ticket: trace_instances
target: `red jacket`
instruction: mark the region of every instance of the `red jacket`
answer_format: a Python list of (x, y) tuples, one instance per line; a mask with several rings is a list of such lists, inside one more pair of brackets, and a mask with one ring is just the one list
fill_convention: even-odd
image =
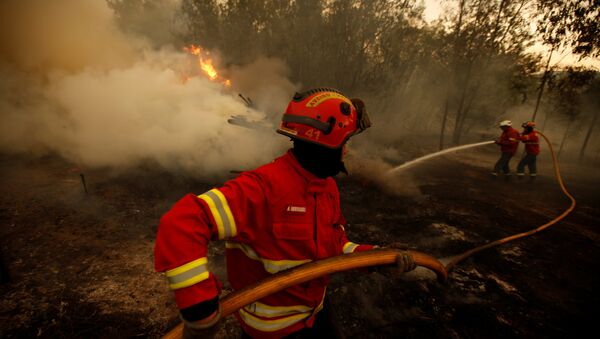
[[(160, 221), (155, 247), (155, 267), (157, 271), (165, 272), (180, 309), (214, 298), (220, 292), (220, 282), (206, 267), (207, 244), (209, 240), (225, 239), (228, 279), (235, 290), (275, 273), (311, 261), (351, 252), (372, 249), (371, 245), (358, 245), (347, 240), (344, 228), (345, 220), (340, 210), (339, 191), (333, 178), (320, 179), (300, 166), (292, 152), (288, 152), (271, 163), (252, 171), (242, 173), (239, 177), (226, 183), (223, 187), (211, 190), (197, 197), (190, 194), (181, 199)], [(268, 338), (285, 336), (313, 323), (315, 314), (321, 309), (326, 287), (330, 281), (327, 276), (287, 289), (264, 298), (240, 310), (236, 315), (247, 333), (254, 337)]]
[(517, 150), (519, 142), (519, 133), (515, 128), (510, 127), (501, 134), (500, 138), (497, 142), (501, 147), (501, 152), (504, 153), (515, 154)]
[(525, 149), (527, 153), (528, 154), (537, 155), (540, 153), (539, 138), (538, 134), (534, 131), (529, 132), (531, 133), (521, 135), (519, 138), (525, 145)]

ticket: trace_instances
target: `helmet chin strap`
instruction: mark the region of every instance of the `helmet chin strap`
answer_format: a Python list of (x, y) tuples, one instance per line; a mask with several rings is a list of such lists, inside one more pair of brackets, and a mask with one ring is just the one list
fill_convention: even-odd
[(328, 177), (332, 177), (336, 175), (340, 172), (347, 174), (347, 171), (342, 160), (342, 148), (336, 149), (332, 149), (311, 143), (300, 140), (294, 140), (294, 147), (292, 151), (303, 168), (312, 173), (318, 177), (323, 179)]

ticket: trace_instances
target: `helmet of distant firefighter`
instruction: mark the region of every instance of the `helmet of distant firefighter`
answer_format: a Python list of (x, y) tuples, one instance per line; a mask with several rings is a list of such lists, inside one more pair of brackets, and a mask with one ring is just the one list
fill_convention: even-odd
[(523, 129), (524, 128), (529, 128), (533, 129), (536, 125), (534, 121), (527, 121), (522, 124)]
[(287, 107), (277, 132), (297, 140), (305, 141), (333, 149), (337, 149), (343, 146), (350, 137), (361, 132), (370, 127), (371, 123), (364, 104), (361, 99), (349, 99), (338, 90), (331, 88), (315, 88), (294, 95)]
[(509, 120), (504, 120), (499, 123), (500, 128), (501, 127), (508, 127), (512, 126), (512, 122)]

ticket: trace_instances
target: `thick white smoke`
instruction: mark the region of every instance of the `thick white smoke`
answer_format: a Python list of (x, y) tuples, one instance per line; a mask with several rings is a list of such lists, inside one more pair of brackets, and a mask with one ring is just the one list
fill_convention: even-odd
[[(0, 3), (0, 151), (12, 152), (56, 153), (83, 166), (104, 166), (126, 168), (144, 161), (154, 161), (169, 169), (183, 169), (202, 177), (212, 177), (232, 169), (248, 169), (270, 160), (284, 149), (287, 141), (274, 133), (248, 129), (228, 124), (227, 119), (232, 115), (246, 115), (256, 120), (266, 118), (267, 114), (247, 108), (236, 92), (200, 76), (190, 78), (186, 81), (183, 77), (193, 57), (170, 47), (153, 48), (143, 40), (120, 31), (115, 23), (113, 14), (104, 1), (57, 0), (53, 1), (25, 0)], [(228, 70), (237, 90), (251, 92), (257, 108), (273, 111), (285, 109), (285, 103), (296, 88), (286, 78), (286, 66), (275, 60), (264, 59), (247, 66)], [(262, 82), (252, 82), (260, 71)]]

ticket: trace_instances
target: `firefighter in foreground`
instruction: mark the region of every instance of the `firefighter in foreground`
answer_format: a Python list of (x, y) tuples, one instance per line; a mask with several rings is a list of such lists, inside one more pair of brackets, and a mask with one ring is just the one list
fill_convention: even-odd
[(526, 155), (522, 158), (517, 167), (517, 174), (518, 178), (522, 178), (524, 176), (525, 166), (527, 166), (529, 170), (530, 179), (534, 179), (537, 175), (537, 169), (536, 165), (537, 157), (540, 154), (539, 137), (534, 129), (535, 127), (535, 122), (531, 121), (527, 121), (521, 125), (524, 129), (519, 139), (521, 141), (525, 144)]
[[(375, 246), (355, 243), (348, 240), (345, 233), (346, 222), (340, 210), (340, 195), (333, 177), (340, 172), (346, 172), (342, 159), (344, 146), (350, 137), (371, 126), (364, 104), (360, 99), (349, 99), (335, 89), (320, 88), (293, 95), (277, 132), (293, 139), (293, 148), (269, 164), (247, 172), (217, 188), (198, 196), (189, 194), (176, 203), (173, 208), (161, 218), (155, 246), (155, 267), (157, 271), (165, 272), (184, 323), (184, 337), (212, 337), (216, 332), (220, 318), (219, 305), (220, 282), (207, 268), (207, 243), (212, 240), (225, 240), (228, 280), (233, 288), (237, 289), (273, 274), (307, 262), (347, 253), (369, 250)], [(239, 310), (235, 315), (242, 327), (245, 338), (277, 338), (290, 335), (304, 337), (328, 335), (331, 331), (323, 308), (328, 278), (322, 277), (268, 296)], [(415, 268), (411, 255), (398, 255), (397, 265), (402, 272)]]
[(510, 176), (509, 162), (516, 152), (518, 147), (519, 141), (519, 132), (512, 127), (512, 122), (509, 120), (505, 120), (500, 122), (499, 126), (503, 131), (499, 139), (494, 142), (500, 146), (501, 155), (499, 159), (496, 163), (493, 172), (490, 174), (496, 176), (502, 171), (506, 177)]

